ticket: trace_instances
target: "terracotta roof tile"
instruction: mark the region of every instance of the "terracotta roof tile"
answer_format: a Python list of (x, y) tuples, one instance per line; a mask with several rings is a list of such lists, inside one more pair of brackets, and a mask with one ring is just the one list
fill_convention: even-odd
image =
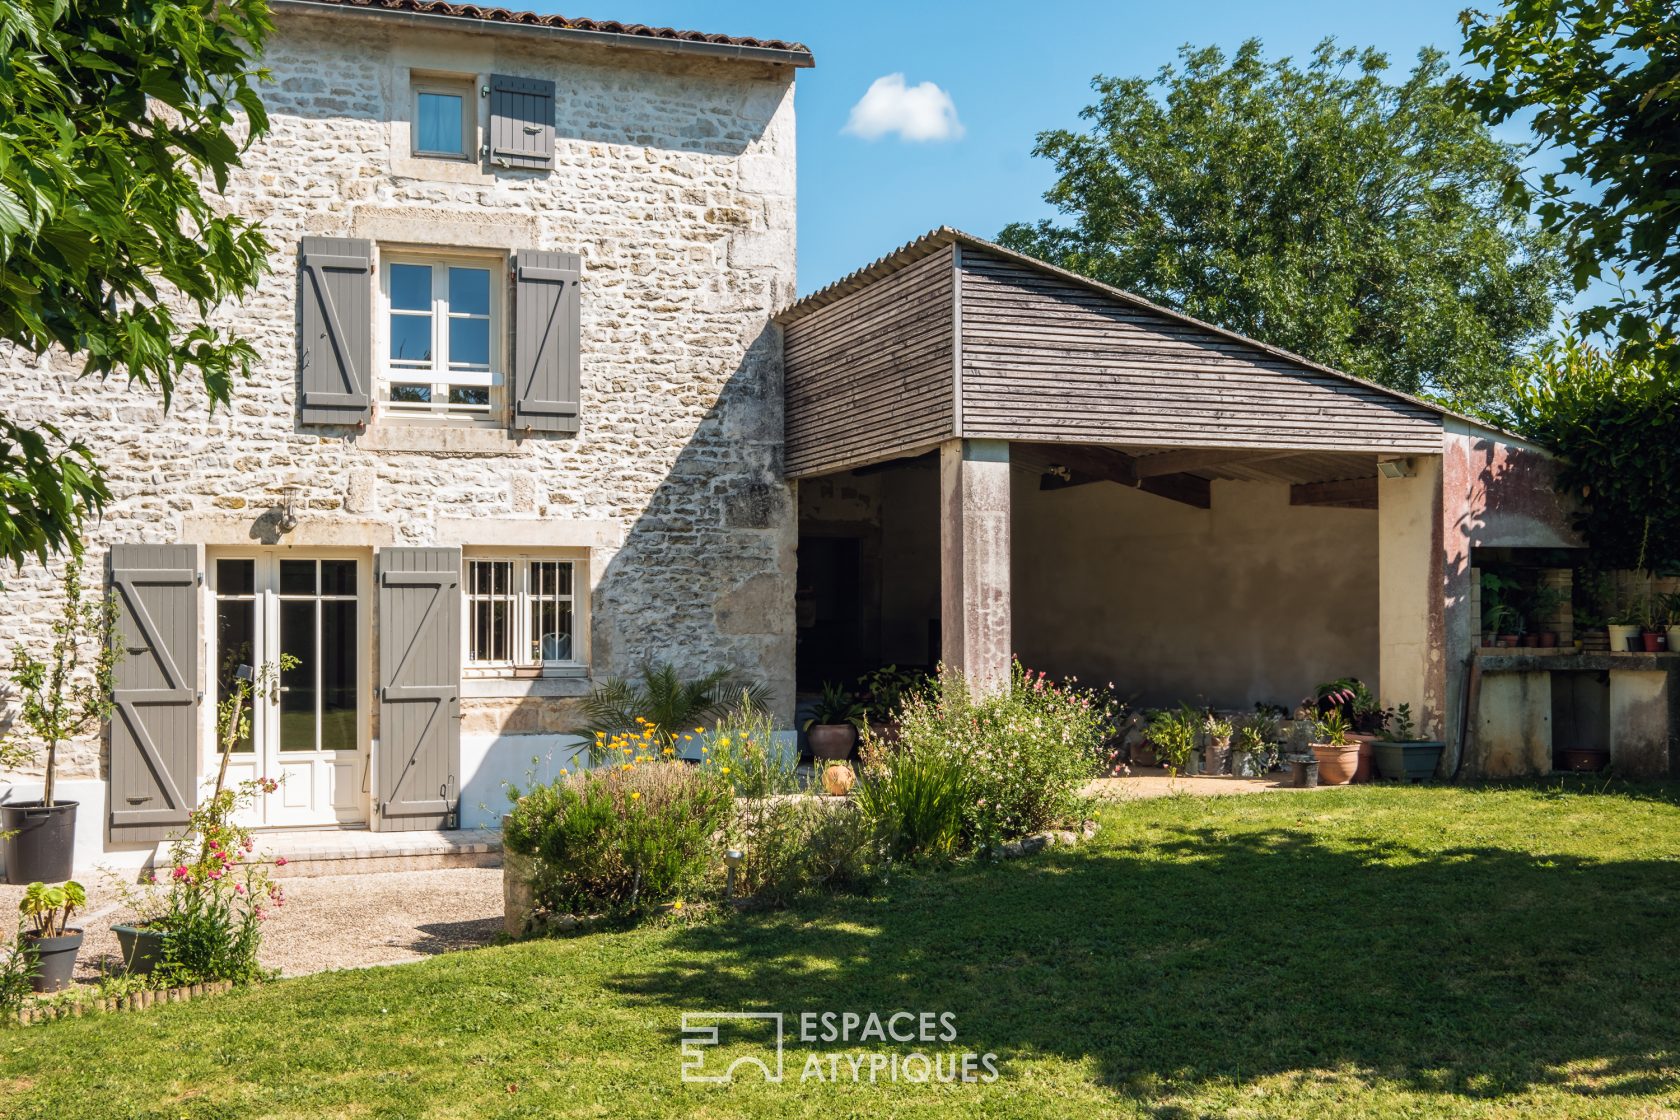
[(730, 36), (639, 24), (566, 17), (558, 14), (547, 15), (472, 4), (449, 3), (444, 0), (303, 0), (309, 4), (356, 9), (366, 9), (470, 19), (492, 23), (541, 26), (553, 29), (666, 41), (675, 44), (699, 44), (786, 53), (808, 64), (812, 53), (802, 43), (781, 40)]

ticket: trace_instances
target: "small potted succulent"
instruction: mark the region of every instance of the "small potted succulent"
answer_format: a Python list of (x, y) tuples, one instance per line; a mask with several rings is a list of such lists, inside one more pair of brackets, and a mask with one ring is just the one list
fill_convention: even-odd
[(803, 726), (810, 744), (813, 758), (819, 760), (844, 760), (849, 758), (866, 716), (865, 710), (852, 694), (838, 684), (828, 683), (823, 686), (823, 693), (814, 708), (812, 717)]
[(1315, 734), (1311, 749), (1318, 766), (1320, 780), (1326, 785), (1339, 785), (1351, 782), (1358, 768), (1360, 744), (1351, 738), (1348, 722), (1339, 709), (1333, 709), (1315, 720)]
[(81, 884), (72, 880), (57, 886), (48, 886), (41, 882), (30, 882), (18, 907), (27, 926), (19, 938), (32, 949), (36, 958), (36, 970), (31, 982), (36, 993), (57, 992), (69, 986), (73, 979), (76, 960), (83, 941), (83, 930), (68, 927), (69, 920), (86, 905), (86, 894)]
[(1402, 702), (1397, 708), (1392, 727), (1384, 731), (1381, 738), (1374, 744), (1375, 759), (1379, 774), (1385, 779), (1418, 782), (1432, 778), (1446, 747), (1444, 742), (1417, 737), (1410, 705)]
[(1203, 730), (1206, 740), (1203, 750), (1203, 772), (1209, 774), (1224, 774), (1232, 771), (1232, 741), (1234, 729), (1230, 719), (1209, 712), (1203, 722)]

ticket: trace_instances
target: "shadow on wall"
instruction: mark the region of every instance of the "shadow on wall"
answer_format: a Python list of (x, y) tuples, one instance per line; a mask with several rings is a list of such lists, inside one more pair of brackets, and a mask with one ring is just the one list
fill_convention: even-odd
[[(903, 875), (868, 898), (815, 903), (831, 920), (812, 921), (812, 911), (690, 927), (678, 934), (673, 960), (709, 962), (627, 974), (618, 989), (676, 1036), (679, 1010), (929, 1010), (955, 1013), (958, 1050), (998, 1053), (1008, 1083), (1012, 1058), (1029, 1055), (1086, 1063), (1101, 1083), (1145, 1102), (1162, 1118), (1204, 1114), (1168, 1099), (1207, 1091), (1227, 1101), (1265, 1078), (1276, 1093), (1326, 1077), (1421, 1097), (1430, 1116), (1504, 1101), (1521, 1113), (1526, 1090), (1539, 1088), (1579, 1095), (1581, 1108), (1673, 1087), (1673, 961), (1680, 950), (1672, 866), (1659, 859), (1592, 859), (1493, 847), (1416, 847), (1369, 829), (1328, 842), (1309, 828), (1209, 828), (1171, 822), (1152, 825), (1144, 844), (1098, 838), (1095, 852), (1053, 850), (1028, 863), (973, 864), (928, 875)], [(1673, 807), (1680, 793), (1666, 786), (1658, 799)]]

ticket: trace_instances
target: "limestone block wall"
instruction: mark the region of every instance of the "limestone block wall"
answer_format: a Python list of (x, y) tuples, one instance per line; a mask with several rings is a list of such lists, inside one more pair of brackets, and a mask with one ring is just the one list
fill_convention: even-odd
[[(781, 348), (768, 314), (795, 293), (793, 77), (787, 68), (552, 44), (533, 36), (393, 31), (377, 21), (284, 13), (266, 60), (272, 133), (253, 148), (225, 195), (228, 208), (262, 223), (273, 245), (272, 271), (251, 296), (217, 317), (258, 349), (262, 362), (228, 408), (211, 413), (197, 389), (185, 386), (166, 415), (155, 396), (80, 378), (77, 361), (58, 352), (37, 360), (0, 351), (0, 409), (21, 420), (50, 420), (89, 443), (108, 473), (114, 500), (87, 533), (93, 571), (111, 542), (276, 543), (273, 513), (287, 487), (294, 488), (303, 524), (285, 542), (373, 549), (380, 544), (497, 543), (573, 546), (589, 559), (592, 668), (597, 679), (652, 655), (694, 671), (724, 664), (770, 683), (792, 712), (794, 506), (781, 475)], [(583, 255), (581, 432), (516, 440), (503, 431), (401, 427), (378, 415), (366, 431), (303, 428), (296, 417), (296, 245), (303, 235), (364, 236), (384, 245), (565, 250)], [(550, 76), (558, 82), (555, 169), (543, 174), (408, 158), (409, 74), (413, 71)], [(462, 700), (466, 731), (559, 731), (577, 724), (571, 710), (588, 680), (469, 687)], [(4, 573), (0, 646), (45, 641), (57, 568)], [(66, 772), (97, 775), (100, 744), (74, 744)]]

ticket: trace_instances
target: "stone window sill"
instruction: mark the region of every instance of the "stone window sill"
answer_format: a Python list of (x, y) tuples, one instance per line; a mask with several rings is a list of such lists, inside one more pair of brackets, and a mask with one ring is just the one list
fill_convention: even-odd
[(507, 674), (480, 676), (464, 676), (460, 693), (463, 698), (495, 699), (500, 698), (549, 697), (582, 697), (590, 692), (592, 685), (587, 669), (580, 668), (573, 670), (563, 670), (540, 676), (530, 675), (518, 676)]
[(357, 440), (359, 447), (376, 452), (415, 452), (451, 455), (511, 455), (521, 451), (521, 442), (507, 430), (500, 428), (439, 424), (384, 422), (377, 421)]

